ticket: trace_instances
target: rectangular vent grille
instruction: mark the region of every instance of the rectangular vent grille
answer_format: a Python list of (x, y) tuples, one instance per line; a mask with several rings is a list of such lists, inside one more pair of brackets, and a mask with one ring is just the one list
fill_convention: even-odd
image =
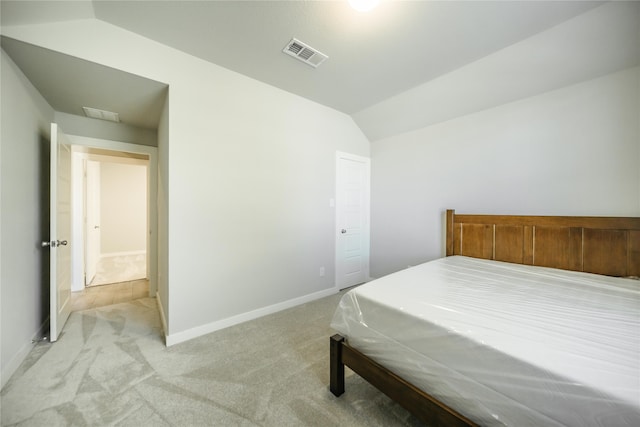
[(294, 38), (284, 47), (283, 52), (315, 68), (317, 67), (329, 57), (323, 54), (317, 50)]
[(87, 117), (104, 120), (115, 122), (119, 122), (119, 114), (114, 112), (107, 111), (89, 107), (82, 107)]

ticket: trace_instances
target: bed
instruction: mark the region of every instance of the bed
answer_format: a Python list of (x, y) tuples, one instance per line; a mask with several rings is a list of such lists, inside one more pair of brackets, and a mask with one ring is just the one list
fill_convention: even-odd
[(345, 392), (344, 369), (346, 365), (430, 426), (513, 425), (587, 425), (640, 426), (640, 290), (640, 218), (458, 215), (451, 209), (446, 214), (446, 258), (409, 268), (353, 289), (343, 296), (331, 326), (340, 333), (330, 338), (330, 389), (336, 397)]

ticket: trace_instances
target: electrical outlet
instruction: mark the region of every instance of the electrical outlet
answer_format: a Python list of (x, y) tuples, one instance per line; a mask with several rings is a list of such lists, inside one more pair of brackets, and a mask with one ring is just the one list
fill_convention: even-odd
[(324, 277), (325, 275), (325, 267), (323, 266), (324, 267), (320, 267), (319, 272), (319, 277)]

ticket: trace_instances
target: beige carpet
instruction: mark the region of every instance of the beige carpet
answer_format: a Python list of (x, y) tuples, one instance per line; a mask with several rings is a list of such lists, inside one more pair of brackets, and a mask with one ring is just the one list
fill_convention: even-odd
[(337, 399), (328, 391), (328, 337), (333, 333), (328, 326), (340, 296), (336, 295), (220, 331), (168, 348), (163, 345), (156, 302), (150, 298), (73, 313), (59, 341), (53, 344), (43, 343), (37, 345), (1, 393), (2, 426), (83, 426), (87, 425), (156, 426), (419, 426), (417, 420), (355, 374), (347, 375), (345, 395)]

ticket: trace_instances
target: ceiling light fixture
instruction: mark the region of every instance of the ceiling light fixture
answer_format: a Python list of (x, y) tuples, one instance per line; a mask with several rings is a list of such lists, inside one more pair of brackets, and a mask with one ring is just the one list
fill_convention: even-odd
[(353, 8), (358, 11), (363, 12), (367, 12), (375, 8), (380, 2), (380, 0), (348, 0), (348, 1), (352, 8)]

